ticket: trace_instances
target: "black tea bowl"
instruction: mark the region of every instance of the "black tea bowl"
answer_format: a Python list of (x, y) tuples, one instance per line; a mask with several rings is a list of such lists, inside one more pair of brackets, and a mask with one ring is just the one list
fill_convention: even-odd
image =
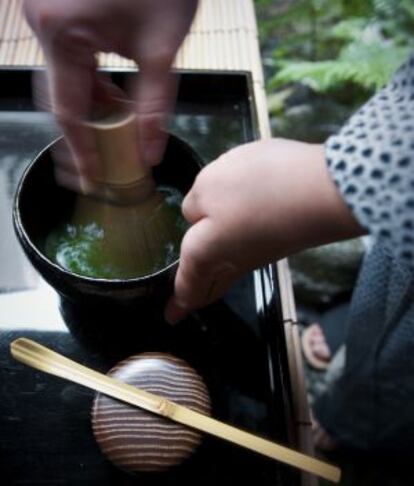
[[(78, 275), (63, 268), (49, 259), (43, 252), (44, 242), (51, 231), (62, 221), (67, 221), (74, 207), (76, 194), (57, 184), (54, 174), (52, 151), (63, 140), (59, 138), (39, 153), (27, 168), (21, 179), (16, 192), (13, 211), (13, 223), (19, 241), (25, 253), (33, 265), (46, 281), (59, 293), (61, 300), (60, 308), (64, 319), (69, 328), (85, 337), (90, 334), (96, 342), (101, 335), (102, 340), (113, 338), (113, 329), (118, 328), (126, 337), (128, 325), (135, 330), (139, 327), (150, 338), (152, 329), (162, 326), (163, 320), (162, 315), (167, 299), (171, 292), (178, 259), (164, 268), (152, 274), (130, 279), (102, 279)], [(170, 134), (162, 162), (154, 168), (153, 175), (158, 185), (167, 185), (177, 189), (184, 195), (188, 192), (202, 166), (201, 159), (187, 144), (175, 136)]]

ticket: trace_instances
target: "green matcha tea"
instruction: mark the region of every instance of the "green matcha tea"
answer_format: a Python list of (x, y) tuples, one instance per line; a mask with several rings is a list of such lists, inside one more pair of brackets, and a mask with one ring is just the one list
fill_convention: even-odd
[(181, 241), (188, 226), (181, 213), (182, 196), (179, 191), (170, 187), (163, 186), (157, 188), (155, 195), (145, 202), (143, 206), (118, 206), (82, 196), (79, 197), (72, 219), (57, 226), (48, 236), (45, 243), (45, 253), (48, 258), (62, 267), (78, 275), (106, 279), (130, 279), (152, 274), (164, 268), (176, 260), (179, 255)]

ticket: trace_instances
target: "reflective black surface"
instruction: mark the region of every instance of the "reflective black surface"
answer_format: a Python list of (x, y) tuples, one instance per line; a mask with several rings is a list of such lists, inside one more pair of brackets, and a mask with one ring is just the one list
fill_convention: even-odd
[[(258, 312), (252, 274), (239, 282), (223, 300), (172, 328), (155, 321), (145, 322), (152, 332), (143, 331), (140, 324), (146, 316), (136, 315), (136, 325), (126, 324), (122, 314), (114, 315), (104, 323), (83, 314), (81, 318), (63, 304), (60, 311), (56, 294), (33, 270), (23, 255), (14, 236), (11, 221), (12, 198), (19, 178), (25, 166), (37, 152), (56, 136), (58, 131), (48, 115), (33, 112), (30, 102), (30, 72), (0, 72), (4, 94), (0, 104), (0, 339), (0, 485), (79, 485), (180, 484), (184, 483), (225, 485), (242, 481), (259, 485), (296, 484), (297, 476), (291, 469), (219, 440), (207, 437), (192, 459), (168, 473), (131, 477), (115, 469), (103, 457), (93, 439), (90, 420), (93, 392), (57, 378), (40, 373), (13, 361), (9, 353), (10, 341), (21, 336), (29, 337), (82, 363), (104, 372), (120, 359), (142, 351), (167, 351), (188, 361), (204, 378), (210, 390), (215, 417), (265, 436), (286, 442), (290, 425), (288, 383), (283, 347), (276, 330), (280, 323), (275, 289), (271, 289), (274, 311)], [(248, 79), (245, 75), (207, 74), (183, 74), (176, 112), (170, 129), (189, 143), (207, 163), (230, 147), (255, 138), (255, 122)], [(117, 73), (114, 78), (122, 84), (129, 74)], [(69, 328), (64, 325), (61, 312), (66, 316)], [(134, 315), (134, 309), (127, 309), (128, 316)]]

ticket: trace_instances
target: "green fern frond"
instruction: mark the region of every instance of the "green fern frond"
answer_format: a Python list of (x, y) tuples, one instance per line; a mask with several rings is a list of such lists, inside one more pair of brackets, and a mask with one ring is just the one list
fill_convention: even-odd
[(387, 46), (382, 43), (369, 44), (351, 43), (344, 48), (336, 60), (313, 62), (293, 62), (285, 63), (280, 70), (270, 81), (270, 87), (274, 88), (288, 83), (299, 82), (308, 86), (318, 92), (325, 92), (342, 87), (348, 83), (353, 83), (369, 91), (373, 91), (383, 86), (388, 80), (392, 74), (405, 59), (408, 55), (409, 49), (405, 47), (399, 47), (392, 45)]
[(331, 29), (329, 34), (331, 38), (339, 39), (345, 41), (352, 41), (356, 39), (356, 38), (360, 38), (363, 32), (366, 28), (370, 20), (365, 17), (355, 17), (343, 20), (339, 22)]

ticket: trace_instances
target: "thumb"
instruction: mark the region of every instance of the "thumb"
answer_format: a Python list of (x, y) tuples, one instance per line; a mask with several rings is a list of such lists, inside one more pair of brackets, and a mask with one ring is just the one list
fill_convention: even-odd
[(214, 231), (208, 218), (204, 218), (189, 229), (186, 234), (182, 243), (180, 261), (175, 280), (174, 292), (167, 305), (165, 312), (165, 319), (172, 324), (182, 319), (192, 311), (216, 300), (221, 297), (237, 277), (239, 273), (234, 265), (221, 259), (218, 250), (219, 245), (214, 236)]

